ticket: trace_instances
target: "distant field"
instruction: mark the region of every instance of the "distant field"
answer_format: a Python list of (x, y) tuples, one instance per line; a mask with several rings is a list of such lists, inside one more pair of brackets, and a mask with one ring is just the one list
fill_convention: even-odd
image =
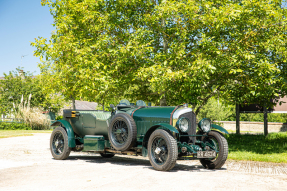
[(50, 133), (53, 131), (51, 130), (0, 130), (0, 138), (16, 137), (19, 136), (33, 136), (33, 133)]

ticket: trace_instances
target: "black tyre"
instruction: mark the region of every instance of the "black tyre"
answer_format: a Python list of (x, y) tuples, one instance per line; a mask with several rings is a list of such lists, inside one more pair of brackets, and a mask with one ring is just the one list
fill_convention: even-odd
[(117, 114), (113, 117), (109, 126), (108, 133), (109, 139), (111, 144), (113, 148), (119, 151), (124, 151), (129, 149), (134, 146), (136, 142), (137, 130), (136, 125), (133, 119), (129, 114), (124, 113), (121, 113)]
[(54, 129), (51, 135), (50, 142), (50, 149), (53, 157), (57, 160), (63, 160), (67, 158), (68, 158), (69, 155), (71, 151), (71, 148), (69, 148), (68, 143), (68, 138), (67, 133), (63, 127), (58, 127)]
[(216, 158), (210, 159), (200, 159), (201, 164), (206, 168), (211, 169), (218, 169), (222, 167), (227, 159), (228, 153), (228, 145), (227, 141), (224, 136), (220, 133), (216, 131), (211, 131), (208, 133), (208, 137), (204, 137), (203, 136), (202, 141), (207, 142), (214, 146), (215, 149), (219, 151), (217, 154)]
[(112, 153), (100, 153), (100, 155), (104, 158), (111, 158), (116, 154)]
[(148, 142), (148, 154), (151, 165), (157, 170), (162, 171), (167, 171), (173, 168), (175, 165), (178, 155), (178, 149), (176, 140), (167, 132), (164, 130), (161, 129), (154, 131), (151, 135)]

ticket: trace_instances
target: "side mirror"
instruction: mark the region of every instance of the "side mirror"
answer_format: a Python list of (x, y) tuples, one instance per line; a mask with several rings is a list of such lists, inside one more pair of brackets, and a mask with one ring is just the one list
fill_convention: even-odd
[(114, 110), (116, 109), (114, 105), (112, 104), (110, 104), (111, 109)]

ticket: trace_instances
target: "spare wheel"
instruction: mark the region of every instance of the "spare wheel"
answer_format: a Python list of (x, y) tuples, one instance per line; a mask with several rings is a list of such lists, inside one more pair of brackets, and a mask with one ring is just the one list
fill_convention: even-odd
[(136, 125), (133, 119), (129, 114), (123, 113), (117, 113), (112, 119), (108, 129), (108, 134), (110, 142), (110, 143), (113, 147), (115, 149), (119, 151), (124, 151), (129, 149), (134, 146), (135, 146), (137, 135), (137, 130)]

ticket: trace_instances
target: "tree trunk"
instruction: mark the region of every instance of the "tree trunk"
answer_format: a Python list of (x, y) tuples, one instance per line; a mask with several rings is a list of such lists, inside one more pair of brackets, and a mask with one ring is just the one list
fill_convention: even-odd
[(267, 109), (268, 108), (264, 107), (264, 135), (267, 136), (268, 134), (268, 116)]
[(72, 102), (73, 110), (76, 110), (75, 101), (75, 100), (72, 96)]
[(167, 106), (166, 99), (164, 98), (163, 97), (160, 101), (160, 106)]
[(240, 134), (240, 111), (239, 104), (236, 104), (236, 134)]

